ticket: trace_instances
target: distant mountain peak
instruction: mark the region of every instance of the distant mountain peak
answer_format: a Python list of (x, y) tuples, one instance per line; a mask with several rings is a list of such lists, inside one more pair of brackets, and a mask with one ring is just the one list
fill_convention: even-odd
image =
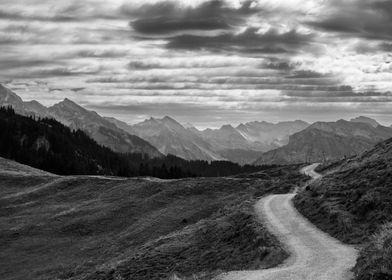
[(176, 122), (178, 122), (171, 117), (169, 116), (164, 116), (162, 120), (171, 121)]
[(76, 106), (81, 107), (73, 101), (67, 98), (63, 98), (65, 99), (61, 102), (60, 103), (66, 104), (74, 106)]
[(67, 98), (64, 99), (64, 100), (52, 106), (55, 107), (53, 108), (59, 107), (73, 111), (83, 111), (83, 112), (87, 111), (87, 110), (73, 101)]
[(355, 118), (354, 118), (350, 120), (350, 122), (354, 122), (365, 123), (370, 125), (374, 127), (376, 127), (380, 125), (377, 121), (371, 118), (364, 116), (360, 116)]
[(232, 125), (228, 124), (224, 125), (219, 129), (222, 130), (233, 130), (234, 128)]
[(182, 126), (177, 120), (176, 120), (169, 116), (165, 116), (160, 120), (163, 122), (167, 124), (173, 124), (179, 126), (183, 127)]

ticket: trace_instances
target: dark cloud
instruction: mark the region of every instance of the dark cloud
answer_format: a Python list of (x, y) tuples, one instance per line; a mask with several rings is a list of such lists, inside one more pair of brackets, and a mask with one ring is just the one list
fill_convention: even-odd
[(235, 62), (229, 60), (225, 61), (211, 61), (203, 60), (205, 61), (191, 60), (180, 60), (174, 61), (176, 60), (166, 59), (162, 60), (156, 59), (158, 60), (148, 60), (150, 61), (142, 60), (135, 60), (131, 61), (128, 65), (130, 69), (135, 70), (140, 70), (163, 69), (179, 69), (184, 68), (191, 69), (210, 68), (208, 69), (219, 68), (234, 67), (243, 66), (237, 61), (233, 61)]
[(113, 13), (109, 11), (102, 9), (98, 6), (94, 6), (90, 3), (79, 1), (78, 2), (74, 1), (67, 5), (62, 5), (62, 3), (58, 2), (59, 5), (53, 4), (50, 13), (44, 11), (40, 11), (33, 13), (28, 12), (24, 12), (13, 9), (7, 9), (0, 10), (0, 19), (4, 19), (16, 21), (27, 21), (31, 20), (35, 21), (62, 22), (66, 22), (87, 21), (93, 19), (118, 19), (122, 15), (119, 13)]
[(128, 53), (128, 51), (124, 50), (87, 50), (89, 49), (85, 50), (77, 51), (76, 56), (84, 58), (114, 58), (123, 57), (127, 55)]
[(383, 51), (388, 52), (392, 52), (392, 43), (381, 43), (379, 46), (379, 48)]
[(277, 61), (272, 61), (261, 65), (260, 68), (265, 69), (281, 70), (286, 71), (295, 69), (296, 66), (298, 66), (298, 64), (292, 63), (287, 61), (283, 61), (275, 60)]
[(17, 11), (10, 11), (2, 10), (4, 11), (0, 11), (0, 19), (17, 20), (32, 20), (43, 21), (64, 22), (69, 22), (78, 20), (82, 20), (82, 19), (70, 14), (64, 14), (60, 13), (55, 15), (45, 15), (31, 14), (27, 14)]
[(232, 33), (226, 33), (216, 36), (207, 36), (185, 35), (178, 36), (171, 39), (167, 46), (168, 48), (179, 49), (191, 49), (195, 50), (200, 49), (205, 49), (217, 51), (233, 51), (245, 53), (268, 53), (272, 54), (285, 53), (294, 53), (311, 42), (314, 36), (310, 34), (302, 34), (294, 30), (282, 33), (280, 33), (274, 29), (271, 29), (264, 33), (259, 33), (257, 28), (247, 28), (244, 32), (236, 34)]
[(288, 76), (287, 77), (287, 78), (292, 79), (302, 79), (317, 78), (321, 78), (325, 77), (326, 78), (331, 76), (317, 72), (308, 70), (307, 71), (301, 70), (298, 71), (294, 71), (294, 73)]
[(373, 42), (373, 44), (366, 40), (359, 42), (353, 46), (353, 51), (354, 49), (356, 53), (369, 55), (367, 54), (387, 53), (391, 53), (392, 51), (392, 43), (388, 43), (386, 42), (380, 43), (377, 41), (378, 43), (374, 44)]
[(320, 19), (306, 23), (312, 26), (319, 29), (330, 32), (335, 32), (349, 34), (355, 37), (360, 37), (362, 38), (387, 40), (392, 39), (392, 1), (388, 0), (363, 0), (351, 1), (331, 0), (328, 2), (331, 6), (330, 10), (325, 12), (325, 17), (321, 16)]
[(131, 23), (132, 27), (138, 32), (142, 33), (159, 34), (163, 34), (177, 31), (190, 30), (207, 30), (224, 29), (228, 29), (229, 25), (221, 19), (214, 18), (204, 19), (186, 19), (188, 18), (180, 19), (169, 19), (165, 17), (158, 17), (151, 19), (143, 19), (137, 20)]
[(45, 65), (49, 65), (52, 64), (50, 60), (36, 59), (25, 59), (11, 58), (8, 58), (4, 59), (0, 59), (0, 69), (6, 70), (11, 69), (17, 68), (34, 67)]
[(81, 91), (85, 89), (84, 87), (72, 88), (58, 88), (48, 87), (48, 91), (50, 92), (59, 91), (70, 91), (77, 92)]
[(15, 70), (4, 75), (2, 75), (8, 77), (15, 79), (35, 79), (46, 78), (57, 77), (61, 78), (62, 77), (66, 77), (98, 74), (102, 70), (98, 68), (86, 69), (80, 68), (82, 69), (68, 67), (58, 66), (54, 66), (56, 67), (33, 68), (33, 70), (28, 71), (24, 72), (17, 69), (18, 71)]
[(239, 8), (230, 7), (222, 0), (211, 0), (194, 7), (184, 7), (172, 1), (143, 5), (135, 10), (130, 9), (126, 6), (123, 7), (123, 12), (130, 15), (139, 18), (129, 23), (137, 32), (145, 34), (166, 34), (179, 31), (200, 30), (210, 30), (229, 29), (244, 22), (248, 16), (259, 12), (260, 10), (252, 7), (253, 0), (244, 1)]

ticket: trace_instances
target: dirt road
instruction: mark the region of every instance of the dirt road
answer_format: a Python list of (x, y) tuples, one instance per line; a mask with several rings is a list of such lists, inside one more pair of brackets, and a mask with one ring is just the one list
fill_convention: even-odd
[[(285, 194), (283, 195), (270, 195), (260, 200), (255, 206), (257, 214), (265, 225), (278, 237), (281, 242), (287, 246), (287, 250), (291, 252), (291, 257), (281, 266), (277, 268), (255, 271), (239, 271), (226, 273), (218, 277), (218, 279), (231, 280), (266, 280), (264, 279), (279, 280), (346, 280), (351, 278), (350, 268), (354, 266), (357, 255), (357, 251), (353, 247), (345, 245), (318, 229), (300, 214), (296, 210), (293, 205), (292, 199), (296, 194)], [(305, 168), (301, 171), (315, 179), (322, 177), (313, 170), (317, 167), (317, 163)]]

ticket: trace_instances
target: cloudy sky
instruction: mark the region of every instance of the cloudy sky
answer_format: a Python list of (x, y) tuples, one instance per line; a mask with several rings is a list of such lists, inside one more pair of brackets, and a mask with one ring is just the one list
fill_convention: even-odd
[(388, 0), (226, 0), (179, 0), (175, 1), (155, 0), (70, 0), (64, 1), (42, 0), (0, 0), (0, 81), (27, 100), (35, 99), (46, 105), (51, 105), (67, 97), (104, 115), (113, 116), (130, 123), (138, 122), (148, 117), (169, 115), (183, 122), (190, 122), (200, 127), (216, 127), (224, 123), (237, 123), (255, 120), (276, 121), (280, 120), (301, 119), (309, 121), (348, 118), (358, 115), (374, 117), (384, 124), (392, 124), (392, 1)]

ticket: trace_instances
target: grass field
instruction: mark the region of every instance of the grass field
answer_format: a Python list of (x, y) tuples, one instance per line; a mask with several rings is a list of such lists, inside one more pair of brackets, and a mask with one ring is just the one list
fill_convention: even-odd
[(127, 179), (83, 176), (63, 177), (40, 175), (21, 175), (6, 173), (0, 175), (0, 279), (164, 279), (177, 276), (183, 278), (196, 276), (207, 279), (220, 271), (273, 266), (283, 261), (287, 256), (278, 243), (255, 218), (252, 207), (256, 199), (266, 194), (287, 192), (304, 181), (304, 176), (299, 174), (297, 166), (271, 168), (257, 174), (236, 177), (165, 180), (150, 178)]

